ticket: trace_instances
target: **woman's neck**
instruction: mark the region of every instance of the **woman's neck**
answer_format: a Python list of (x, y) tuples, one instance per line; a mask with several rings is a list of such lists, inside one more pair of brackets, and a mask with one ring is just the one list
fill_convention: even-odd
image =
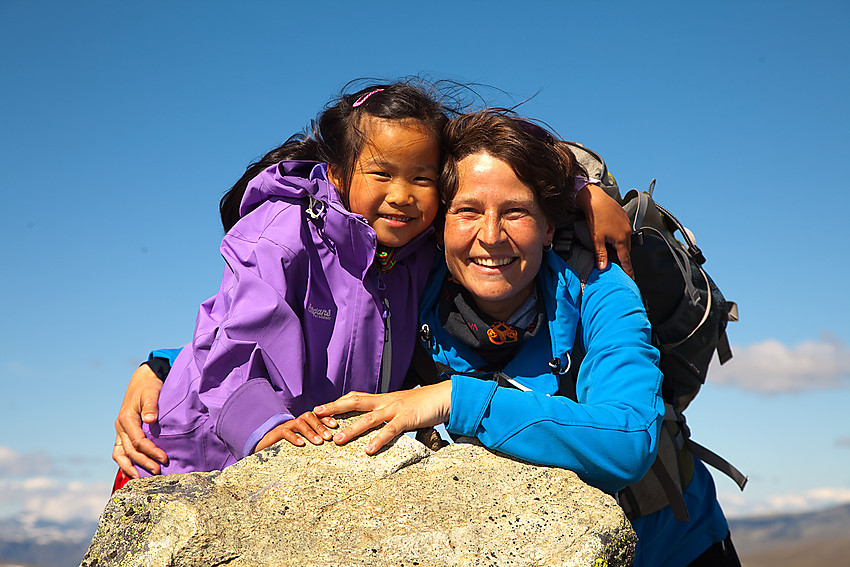
[(473, 296), (477, 308), (483, 313), (495, 320), (506, 322), (521, 308), (526, 304), (531, 296), (534, 289), (535, 283), (533, 282), (519, 293), (507, 299), (495, 301), (491, 301)]

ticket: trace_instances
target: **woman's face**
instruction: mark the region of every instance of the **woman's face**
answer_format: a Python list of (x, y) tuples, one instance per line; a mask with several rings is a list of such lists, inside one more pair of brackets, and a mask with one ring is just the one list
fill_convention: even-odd
[(539, 202), (531, 189), (519, 180), (509, 164), (486, 153), (477, 153), (466, 157), (458, 162), (458, 191), (448, 207), (444, 233), (446, 262), (453, 277), (471, 293), (480, 309), (497, 320), (506, 321), (531, 294), (533, 283), (541, 265), (544, 246), (551, 244), (555, 228), (546, 219)]

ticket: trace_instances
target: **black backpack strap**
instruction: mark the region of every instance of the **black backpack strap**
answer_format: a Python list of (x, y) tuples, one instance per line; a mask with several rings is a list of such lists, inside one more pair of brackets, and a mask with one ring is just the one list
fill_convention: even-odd
[(570, 248), (562, 253), (562, 248), (555, 249), (575, 272), (579, 278), (582, 292), (583, 292), (590, 275), (596, 264), (596, 257), (593, 243), (587, 223), (582, 217), (574, 221), (571, 228), (569, 240)]
[(556, 236), (553, 246), (554, 251), (561, 256), (578, 276), (581, 288), (578, 299), (579, 311), (579, 320), (568, 367), (567, 371), (553, 371), (559, 378), (559, 387), (557, 395), (564, 396), (577, 401), (576, 385), (578, 372), (586, 352), (582, 343), (581, 307), (585, 288), (591, 274), (596, 265), (596, 257), (591, 236), (586, 220), (578, 217), (568, 228), (563, 228), (556, 232)]
[[(653, 513), (669, 505), (676, 521), (689, 521), (689, 514), (682, 493), (692, 478), (692, 474), (687, 474), (681, 465), (682, 449), (686, 442), (682, 428), (677, 426), (677, 422), (666, 417), (659, 433), (657, 455), (649, 470), (641, 480), (625, 488), (617, 494), (618, 501), (626, 513), (628, 518), (633, 519)], [(668, 415), (673, 408), (666, 403)]]
[(687, 439), (686, 448), (697, 458), (729, 477), (738, 485), (741, 490), (745, 489), (748, 479), (741, 471), (722, 457), (691, 439)]
[[(697, 458), (733, 479), (743, 491), (747, 478), (736, 468), (720, 456), (690, 439), (690, 431), (681, 412), (677, 412), (670, 403), (666, 403), (663, 423), (657, 457), (646, 476), (637, 483), (625, 488), (618, 496), (621, 505), (631, 519), (655, 512), (665, 505), (669, 505), (677, 521), (688, 521), (689, 517), (682, 493), (693, 478), (693, 457)], [(664, 499), (658, 499), (662, 493)]]
[(581, 307), (583, 299), (583, 294), (588, 280), (596, 264), (596, 259), (588, 226), (584, 219), (576, 219), (568, 229), (563, 229), (553, 244), (553, 249), (562, 257), (578, 276), (581, 288), (578, 299), (579, 311), (579, 318), (570, 358), (569, 368), (563, 372), (554, 372), (559, 378), (559, 387), (557, 395), (564, 396), (577, 401), (576, 387), (577, 383), (577, 374), (586, 353), (582, 343)]
[(675, 519), (678, 521), (686, 522), (690, 520), (688, 511), (681, 492), (677, 488), (675, 483), (667, 468), (657, 456), (650, 470), (656, 475), (668, 500)]

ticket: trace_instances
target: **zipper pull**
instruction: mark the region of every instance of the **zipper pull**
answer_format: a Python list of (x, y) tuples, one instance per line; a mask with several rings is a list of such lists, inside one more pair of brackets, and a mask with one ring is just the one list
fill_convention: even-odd
[(433, 335), (430, 328), (428, 324), (422, 324), (419, 330), (418, 335), (419, 339), (425, 344), (426, 348), (432, 348), (432, 343)]
[(563, 375), (567, 373), (571, 366), (571, 359), (569, 353), (565, 353), (566, 359), (567, 359), (566, 366), (562, 368), (561, 365), (561, 359), (558, 357), (551, 359), (548, 364), (550, 370), (554, 376), (558, 377)]
[(388, 342), (390, 339), (390, 320), (391, 316), (389, 302), (387, 298), (383, 298), (382, 301), (384, 308), (382, 315), (384, 321), (385, 331), (385, 342)]
[(381, 380), (379, 392), (384, 393), (389, 391), (392, 366), (391, 320), (390, 306), (387, 298), (383, 298), (382, 302), (384, 306), (383, 316), (385, 328), (385, 334), (381, 360)]

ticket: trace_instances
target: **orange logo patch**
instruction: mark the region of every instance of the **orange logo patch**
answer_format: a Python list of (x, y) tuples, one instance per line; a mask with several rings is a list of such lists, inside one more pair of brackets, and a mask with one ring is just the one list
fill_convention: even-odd
[(502, 322), (496, 322), (486, 331), (489, 339), (493, 344), (498, 345), (515, 342), (518, 340), (518, 334), (516, 330)]

